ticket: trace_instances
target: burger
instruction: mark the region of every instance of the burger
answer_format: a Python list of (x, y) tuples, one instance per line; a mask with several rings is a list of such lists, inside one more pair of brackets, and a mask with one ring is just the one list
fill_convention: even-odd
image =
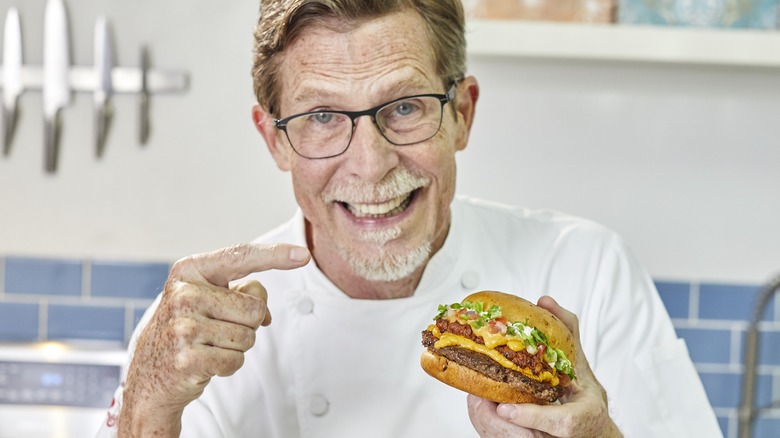
[(553, 403), (564, 395), (565, 389), (576, 377), (574, 372), (575, 352), (572, 334), (564, 324), (550, 312), (518, 296), (494, 291), (481, 291), (468, 296), (462, 302), (439, 306), (434, 321), (422, 334), (422, 344), (426, 348), (421, 357), (421, 366), (428, 374), (444, 383), (477, 396), (500, 403), (527, 403), (546, 404)]

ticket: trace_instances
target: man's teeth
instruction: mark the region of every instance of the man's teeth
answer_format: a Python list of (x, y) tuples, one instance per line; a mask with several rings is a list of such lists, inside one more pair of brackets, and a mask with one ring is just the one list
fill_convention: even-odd
[(404, 210), (408, 205), (411, 199), (411, 192), (383, 203), (375, 204), (345, 204), (350, 212), (357, 217), (370, 217), (374, 218), (391, 216)]

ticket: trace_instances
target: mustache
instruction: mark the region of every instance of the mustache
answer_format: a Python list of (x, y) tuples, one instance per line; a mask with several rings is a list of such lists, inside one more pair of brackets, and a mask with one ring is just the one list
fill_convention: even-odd
[(340, 183), (331, 187), (322, 194), (324, 202), (373, 203), (386, 201), (406, 194), (430, 184), (430, 179), (407, 169), (400, 168), (392, 171), (376, 184), (358, 182), (352, 183)]

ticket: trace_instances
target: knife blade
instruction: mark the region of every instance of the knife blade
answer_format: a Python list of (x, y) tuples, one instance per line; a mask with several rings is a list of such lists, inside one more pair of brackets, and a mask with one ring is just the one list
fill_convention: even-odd
[(144, 145), (148, 142), (150, 130), (149, 109), (149, 94), (148, 77), (150, 64), (149, 57), (149, 51), (148, 46), (143, 46), (141, 53), (141, 88), (139, 94), (139, 118), (140, 122), (139, 129), (139, 139), (141, 144)]
[(43, 87), (43, 107), (45, 127), (45, 168), (47, 172), (52, 173), (56, 171), (58, 159), (61, 124), (61, 110), (70, 103), (70, 94), (69, 75), (70, 61), (67, 17), (63, 0), (47, 0), (45, 12), (44, 32)]
[(3, 140), (3, 156), (10, 155), (10, 149), (16, 126), (18, 111), (17, 102), (24, 90), (21, 73), (23, 62), (20, 19), (17, 9), (12, 7), (8, 11), (6, 17), (4, 31), (3, 64), (3, 103), (2, 101), (4, 135)]
[(99, 17), (95, 23), (94, 36), (94, 68), (98, 82), (94, 92), (95, 122), (96, 157), (101, 158), (104, 152), (108, 129), (112, 115), (110, 100), (113, 90), (112, 78), (113, 58), (109, 27), (108, 22), (105, 17)]

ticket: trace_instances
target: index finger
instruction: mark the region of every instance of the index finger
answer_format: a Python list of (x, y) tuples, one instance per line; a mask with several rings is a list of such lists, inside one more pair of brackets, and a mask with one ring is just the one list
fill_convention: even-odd
[(171, 277), (186, 281), (203, 280), (212, 285), (227, 288), (230, 281), (242, 278), (252, 273), (274, 269), (290, 270), (306, 265), (311, 256), (307, 248), (295, 245), (281, 243), (273, 244), (249, 243), (243, 243), (210, 252), (194, 255), (179, 261), (175, 264), (171, 272)]
[(554, 298), (545, 295), (545, 296), (540, 297), (537, 303), (540, 307), (544, 308), (552, 313), (565, 324), (575, 338), (575, 339), (579, 339), (579, 324), (577, 316), (575, 314), (560, 306)]

